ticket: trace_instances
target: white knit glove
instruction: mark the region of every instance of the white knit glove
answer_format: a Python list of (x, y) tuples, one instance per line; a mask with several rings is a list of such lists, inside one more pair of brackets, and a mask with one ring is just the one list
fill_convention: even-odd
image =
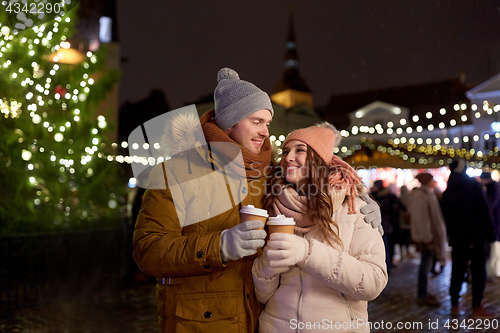
[(270, 247), (266, 245), (263, 250), (263, 252), (261, 256), (255, 260), (252, 267), (252, 271), (258, 276), (260, 276), (266, 279), (270, 279), (279, 274), (287, 271), (291, 268), (289, 266), (275, 267), (271, 267), (269, 259), (267, 253), (270, 249)]
[(265, 230), (254, 230), (264, 226), (263, 222), (258, 220), (251, 220), (237, 225), (229, 229), (222, 231), (220, 245), (221, 257), (224, 262), (231, 260), (237, 260), (246, 256), (252, 255), (256, 253), (258, 248), (264, 246), (265, 240), (267, 234)]
[(361, 199), (367, 203), (367, 205), (363, 206), (360, 210), (361, 213), (365, 215), (364, 221), (369, 224), (375, 229), (379, 229), (378, 230), (383, 237), (384, 232), (381, 224), (382, 222), (380, 208), (378, 204), (366, 193), (362, 193), (360, 196)]
[(267, 256), (269, 260), (269, 265), (272, 267), (281, 267), (286, 266), (301, 265), (304, 263), (309, 251), (309, 243), (306, 239), (293, 234), (279, 233), (272, 233), (268, 242), (269, 249), (267, 252)]

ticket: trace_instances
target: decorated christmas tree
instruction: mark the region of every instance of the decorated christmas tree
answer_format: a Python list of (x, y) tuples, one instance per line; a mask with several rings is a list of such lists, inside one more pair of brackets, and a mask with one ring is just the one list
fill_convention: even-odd
[(120, 222), (120, 201), (123, 196), (124, 186), (118, 175), (119, 163), (111, 162), (115, 145), (106, 134), (112, 124), (106, 122), (106, 115), (97, 113), (99, 102), (111, 91), (119, 76), (117, 72), (106, 70), (103, 59), (106, 51), (102, 46), (95, 52), (87, 51), (79, 52), (71, 48), (70, 39), (74, 31), (78, 7), (68, 1), (52, 2), (51, 15), (40, 16), (16, 7), (4, 0), (0, 7), (0, 220), (0, 235), (57, 230), (68, 230), (107, 227)]

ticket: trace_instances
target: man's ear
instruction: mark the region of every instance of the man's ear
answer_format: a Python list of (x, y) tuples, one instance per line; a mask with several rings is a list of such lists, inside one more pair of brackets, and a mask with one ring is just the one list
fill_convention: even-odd
[(232, 126), (225, 131), (225, 133), (228, 137), (232, 131), (232, 130), (234, 126), (235, 125)]

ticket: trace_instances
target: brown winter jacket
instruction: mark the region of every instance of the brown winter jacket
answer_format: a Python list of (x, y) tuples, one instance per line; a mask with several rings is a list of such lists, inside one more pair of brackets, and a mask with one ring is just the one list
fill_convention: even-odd
[[(251, 256), (223, 264), (220, 252), (221, 231), (232, 227), (240, 223), (239, 211), (240, 207), (250, 204), (261, 208), (264, 191), (265, 177), (239, 180), (227, 173), (227, 183), (215, 182), (206, 175), (215, 175), (202, 150), (192, 149), (155, 167), (151, 173), (148, 188), (143, 198), (143, 204), (136, 223), (133, 241), (133, 257), (140, 268), (146, 275), (158, 278), (156, 294), (160, 333), (169, 332), (254, 332), (262, 306), (255, 298), (251, 273), (252, 263), (256, 256)], [(233, 204), (229, 210), (220, 209), (221, 213), (210, 213), (211, 208), (217, 210), (221, 203), (225, 203), (231, 195)], [(185, 225), (198, 218), (203, 218), (201, 222)], [(174, 179), (178, 185), (171, 186)]]

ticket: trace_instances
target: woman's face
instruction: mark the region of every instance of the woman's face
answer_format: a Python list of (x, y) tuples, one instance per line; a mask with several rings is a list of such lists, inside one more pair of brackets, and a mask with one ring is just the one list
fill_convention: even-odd
[(280, 164), (284, 174), (286, 181), (296, 185), (298, 189), (302, 188), (303, 186), (308, 184), (308, 171), (306, 159), (308, 146), (303, 142), (294, 140), (287, 143), (283, 148), (282, 158)]

